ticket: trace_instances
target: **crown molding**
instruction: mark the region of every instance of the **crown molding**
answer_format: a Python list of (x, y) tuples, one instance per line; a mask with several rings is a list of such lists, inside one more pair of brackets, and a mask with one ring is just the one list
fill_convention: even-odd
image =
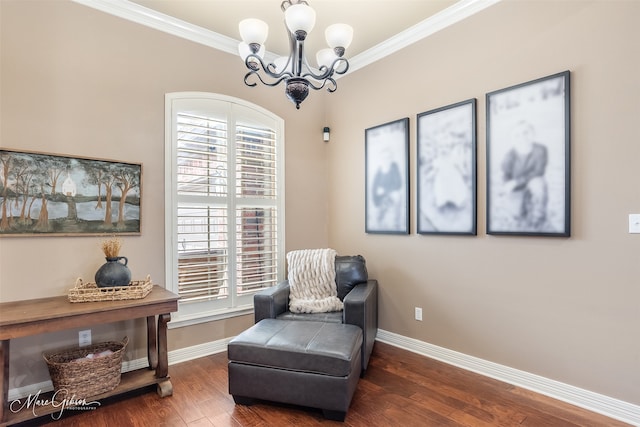
[(239, 41), (234, 39), (167, 15), (163, 14), (127, 0), (71, 0), (74, 2), (154, 29), (204, 45), (232, 54), (238, 55), (237, 49)]
[[(234, 55), (238, 54), (237, 48), (239, 40), (220, 34), (158, 12), (127, 0), (71, 0), (76, 3), (93, 8), (112, 15), (188, 40), (220, 50)], [(426, 19), (402, 32), (367, 50), (349, 59), (350, 68), (346, 75), (373, 63), (404, 48), (487, 8), (502, 0), (461, 0), (448, 8)], [(268, 51), (264, 58), (271, 61), (278, 56)]]
[(349, 59), (350, 68), (348, 73), (358, 70), (400, 50), (429, 36), (461, 21), (503, 0), (462, 0), (434, 15), (403, 31), (373, 47)]

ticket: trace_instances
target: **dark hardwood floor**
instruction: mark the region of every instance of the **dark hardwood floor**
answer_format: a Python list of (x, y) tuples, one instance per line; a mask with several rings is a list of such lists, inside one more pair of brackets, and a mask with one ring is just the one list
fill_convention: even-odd
[(375, 346), (367, 373), (360, 381), (344, 423), (323, 420), (320, 410), (262, 402), (249, 406), (235, 405), (227, 389), (227, 355), (223, 353), (169, 366), (175, 394), (164, 399), (157, 396), (154, 389), (105, 402), (93, 411), (67, 411), (61, 420), (53, 422), (49, 416), (40, 418), (37, 425), (110, 427), (133, 426), (314, 426), (322, 425), (351, 426), (545, 426), (626, 426), (626, 424), (523, 389), (476, 374), (379, 342)]

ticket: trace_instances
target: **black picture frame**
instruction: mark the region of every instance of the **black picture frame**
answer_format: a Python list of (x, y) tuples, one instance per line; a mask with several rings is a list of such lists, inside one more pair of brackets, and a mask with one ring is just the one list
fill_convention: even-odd
[(0, 180), (0, 236), (59, 236), (114, 235), (141, 235), (142, 164), (134, 163), (5, 149), (0, 149), (0, 169), (2, 176)]
[(409, 117), (369, 128), (365, 130), (365, 232), (373, 234), (409, 234)]
[(487, 118), (486, 127), (487, 137), (487, 233), (497, 235), (520, 235), (566, 237), (570, 236), (570, 89), (570, 71), (565, 71), (486, 94)]
[(477, 176), (476, 99), (474, 98), (443, 107), (417, 114), (417, 234), (477, 235)]

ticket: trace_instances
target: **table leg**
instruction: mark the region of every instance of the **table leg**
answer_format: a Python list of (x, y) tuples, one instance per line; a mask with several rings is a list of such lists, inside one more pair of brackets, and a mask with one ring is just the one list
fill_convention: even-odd
[(161, 397), (167, 397), (172, 395), (173, 393), (173, 388), (171, 383), (169, 379), (165, 379), (167, 380), (162, 381), (157, 384), (157, 394)]
[(149, 369), (154, 370), (158, 367), (158, 355), (157, 336), (155, 320), (155, 316), (147, 316), (147, 331), (148, 351), (148, 355)]
[(6, 421), (6, 411), (8, 408), (9, 375), (9, 364), (10, 340), (2, 340), (0, 344), (0, 385), (2, 388), (1, 394), (2, 402), (0, 402), (0, 423)]
[(167, 343), (167, 323), (171, 320), (171, 316), (168, 312), (167, 314), (162, 314), (158, 316), (158, 329), (157, 333), (158, 339), (158, 362), (156, 370), (156, 378), (164, 378), (168, 376), (168, 366)]

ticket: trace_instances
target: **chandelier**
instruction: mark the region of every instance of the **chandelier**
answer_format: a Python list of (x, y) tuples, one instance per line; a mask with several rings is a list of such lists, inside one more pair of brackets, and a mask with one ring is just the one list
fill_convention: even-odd
[(247, 86), (254, 87), (258, 84), (252, 76), (256, 76), (259, 81), (268, 86), (275, 86), (284, 81), (286, 95), (299, 109), (301, 102), (309, 95), (309, 88), (319, 90), (326, 87), (328, 92), (333, 92), (338, 88), (334, 76), (346, 73), (349, 66), (347, 59), (343, 57), (345, 50), (350, 45), (353, 35), (352, 27), (345, 24), (333, 24), (326, 28), (325, 35), (326, 41), (330, 47), (319, 51), (316, 56), (317, 67), (310, 66), (305, 56), (304, 45), (307, 36), (315, 25), (316, 12), (303, 0), (284, 0), (281, 5), (290, 42), (290, 52), (288, 57), (281, 57), (266, 65), (263, 60), (265, 49), (264, 44), (268, 35), (268, 25), (261, 20), (252, 18), (242, 20), (239, 24), (240, 35), (243, 41), (239, 45), (239, 53), (249, 71), (243, 79)]

